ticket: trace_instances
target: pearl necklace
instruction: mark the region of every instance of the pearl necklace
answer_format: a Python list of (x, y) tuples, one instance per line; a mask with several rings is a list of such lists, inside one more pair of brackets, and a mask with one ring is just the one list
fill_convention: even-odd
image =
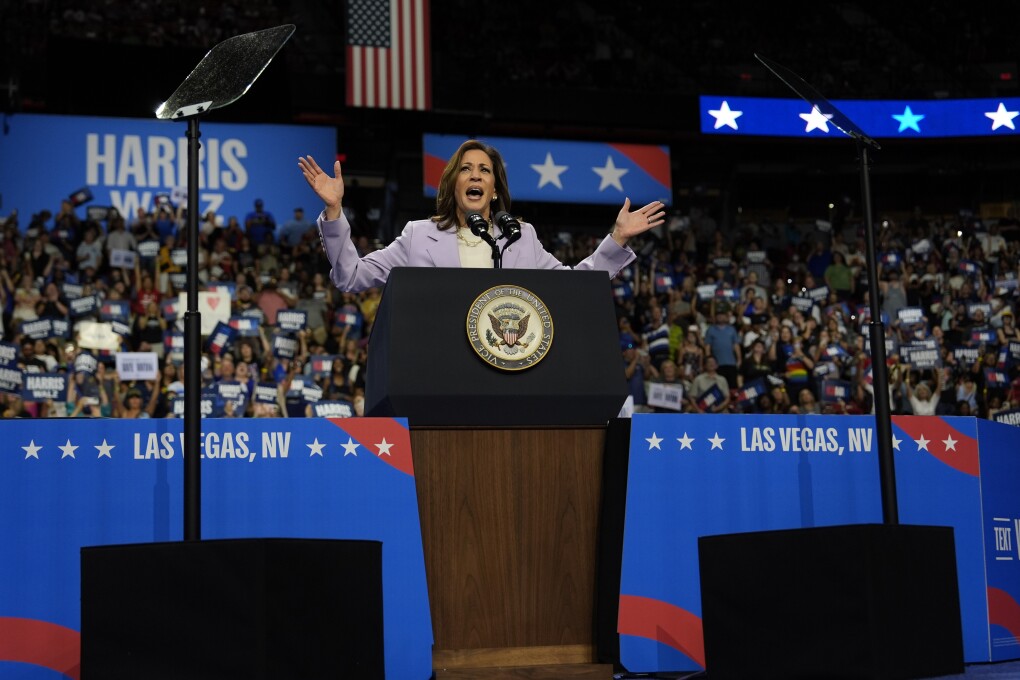
[(474, 248), (484, 241), (480, 237), (476, 240), (472, 241), (466, 238), (465, 233), (471, 233), (469, 227), (459, 227), (456, 233), (457, 239), (462, 242), (468, 247)]

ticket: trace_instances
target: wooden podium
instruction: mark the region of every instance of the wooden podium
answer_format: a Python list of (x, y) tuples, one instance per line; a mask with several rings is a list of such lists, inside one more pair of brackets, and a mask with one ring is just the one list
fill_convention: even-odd
[[(598, 523), (606, 422), (619, 412), (626, 395), (608, 276), (602, 272), (498, 270), (397, 269), (390, 276), (373, 330), (368, 371), (368, 415), (401, 415), (409, 419), (434, 635), (433, 664), (438, 678), (572, 678), (610, 680), (613, 666), (597, 663), (594, 617)], [(526, 288), (546, 303), (556, 327), (553, 343), (547, 356), (536, 367), (510, 373), (492, 368), (472, 351), (464, 327), (472, 303), (485, 290), (507, 284)], [(414, 354), (407, 351), (409, 337), (414, 345)]]

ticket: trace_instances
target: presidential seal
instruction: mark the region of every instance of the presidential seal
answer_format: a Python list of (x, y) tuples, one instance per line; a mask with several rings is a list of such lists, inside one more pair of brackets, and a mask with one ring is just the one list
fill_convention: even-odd
[(523, 370), (534, 366), (547, 355), (553, 338), (554, 327), (552, 318), (545, 304), (532, 291), (513, 285), (503, 285), (488, 289), (473, 301), (468, 313), (466, 327), (469, 342), (476, 353), (487, 363), (498, 369), (509, 371)]

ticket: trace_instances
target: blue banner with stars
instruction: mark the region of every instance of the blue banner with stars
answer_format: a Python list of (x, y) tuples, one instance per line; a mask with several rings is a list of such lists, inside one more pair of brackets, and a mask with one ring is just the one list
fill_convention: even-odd
[[(7, 447), (0, 454), (0, 544), (6, 559), (0, 560), (0, 677), (27, 680), (80, 677), (80, 547), (88, 546), (182, 540), (183, 510), (182, 422), (171, 420), (66, 419), (57, 427), (42, 427), (30, 420), (7, 421), (2, 428)], [(352, 418), (344, 419), (202, 419), (202, 538), (316, 538), (382, 540), (385, 666), (387, 677), (425, 680), (432, 675), (431, 647), (433, 642), (409, 433), (405, 419)]]
[[(882, 522), (882, 512), (874, 417), (863, 416), (674, 415), (640, 414), (633, 417), (618, 624), (622, 664), (632, 672), (665, 672), (703, 669), (705, 665), (697, 542), (698, 537), (743, 532)], [(954, 527), (966, 662), (1001, 660), (1020, 657), (1020, 556), (1012, 532), (1020, 532), (1019, 459), (1008, 441), (1010, 426), (967, 418), (894, 416), (893, 438), (900, 522)], [(995, 474), (979, 477), (995, 462)]]
[[(920, 100), (832, 100), (832, 104), (870, 137), (877, 138), (961, 137), (1017, 134), (1020, 123), (1020, 98), (998, 99)], [(828, 117), (802, 99), (785, 99), (713, 96), (700, 96), (699, 101), (701, 132), (708, 134), (753, 135), (803, 137), (844, 137)]]
[[(622, 205), (625, 198), (640, 206), (657, 199), (668, 205), (672, 203), (669, 148), (665, 146), (492, 137), (481, 140), (496, 148), (504, 158), (512, 200), (526, 201)], [(425, 134), (423, 138), (423, 171), (425, 196), (436, 196), (443, 169), (467, 137), (454, 135)]]

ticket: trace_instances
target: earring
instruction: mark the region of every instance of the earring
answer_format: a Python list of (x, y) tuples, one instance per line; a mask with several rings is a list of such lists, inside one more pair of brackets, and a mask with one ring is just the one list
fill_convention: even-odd
[(498, 195), (494, 194), (491, 200), (494, 201), (498, 200)]

